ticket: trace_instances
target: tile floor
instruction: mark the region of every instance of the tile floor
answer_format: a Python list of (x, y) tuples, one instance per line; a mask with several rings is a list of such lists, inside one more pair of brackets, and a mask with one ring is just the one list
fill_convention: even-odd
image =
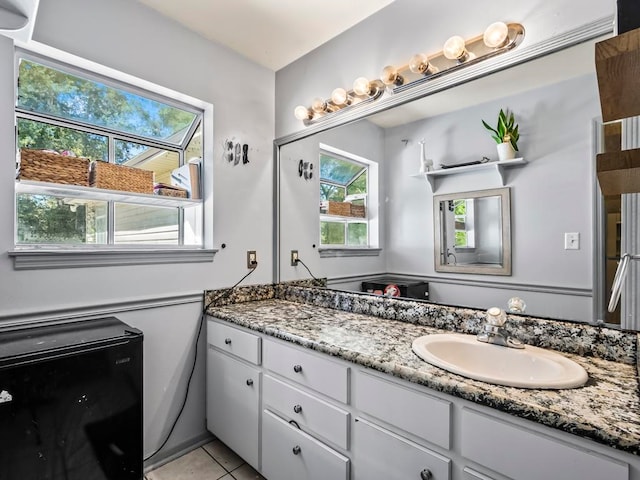
[(144, 480), (266, 480), (250, 466), (219, 440), (215, 440), (182, 456), (146, 474)]

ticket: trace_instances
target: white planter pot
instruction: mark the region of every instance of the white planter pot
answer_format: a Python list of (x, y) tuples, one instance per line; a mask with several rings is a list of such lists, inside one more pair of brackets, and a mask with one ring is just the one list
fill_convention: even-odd
[(516, 153), (512, 146), (510, 142), (504, 142), (497, 145), (498, 158), (500, 161), (505, 160), (514, 159)]

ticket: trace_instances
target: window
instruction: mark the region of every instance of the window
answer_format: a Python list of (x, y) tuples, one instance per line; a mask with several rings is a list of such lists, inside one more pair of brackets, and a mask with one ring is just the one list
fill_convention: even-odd
[(16, 145), (19, 156), (16, 185), (16, 214), (15, 237), (16, 247), (83, 247), (87, 249), (134, 247), (148, 249), (174, 247), (201, 248), (203, 244), (204, 219), (201, 183), (203, 163), (203, 110), (118, 81), (23, 52), (17, 52)]
[(475, 248), (475, 236), (474, 219), (475, 215), (474, 206), (474, 199), (458, 199), (450, 201), (450, 209), (453, 209), (454, 216), (455, 249), (471, 249)]
[[(319, 157), (320, 197), (320, 246), (326, 248), (364, 248), (377, 247), (377, 222), (373, 221), (377, 207), (377, 188), (372, 196), (372, 185), (377, 185), (377, 165), (371, 161), (322, 145)], [(374, 196), (376, 201), (372, 202)]]

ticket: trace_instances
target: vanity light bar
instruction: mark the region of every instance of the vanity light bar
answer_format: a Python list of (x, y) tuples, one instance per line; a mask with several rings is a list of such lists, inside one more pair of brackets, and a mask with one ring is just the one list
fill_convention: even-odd
[(330, 99), (326, 100), (318, 98), (313, 101), (310, 109), (302, 105), (295, 108), (294, 114), (297, 119), (302, 120), (307, 126), (319, 120), (344, 110), (360, 105), (371, 103), (380, 97), (384, 91), (384, 85), (381, 81), (377, 80), (370, 81), (364, 77), (360, 77), (354, 81), (353, 89), (347, 91), (341, 88), (337, 88), (333, 91)]
[(401, 92), (433, 79), (507, 52), (518, 46), (524, 38), (525, 31), (523, 26), (518, 23), (495, 22), (487, 27), (483, 34), (468, 40), (458, 36), (450, 37), (445, 43), (442, 51), (430, 56), (420, 53), (413, 56), (408, 63), (398, 67), (391, 65), (384, 67), (380, 79), (370, 81), (363, 77), (356, 79), (351, 90), (338, 88), (333, 91), (330, 100), (315, 99), (309, 108), (301, 105), (296, 107), (294, 113), (296, 118), (308, 125), (324, 120), (347, 109), (373, 102), (382, 96), (385, 89), (391, 94)]

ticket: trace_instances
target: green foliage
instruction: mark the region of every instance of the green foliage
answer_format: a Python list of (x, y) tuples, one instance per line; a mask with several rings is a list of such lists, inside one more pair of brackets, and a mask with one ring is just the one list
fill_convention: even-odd
[(348, 230), (348, 246), (365, 246), (368, 244), (367, 225), (366, 223), (349, 223), (347, 228)]
[(455, 247), (466, 247), (467, 245), (468, 240), (467, 239), (467, 235), (468, 235), (466, 231), (455, 231)]
[(454, 200), (454, 215), (458, 216), (462, 216), (466, 215), (466, 207), (467, 205), (466, 200), (462, 199), (458, 200)]
[(367, 172), (366, 170), (356, 178), (352, 183), (347, 186), (347, 195), (362, 194), (367, 194)]
[(107, 137), (88, 133), (69, 128), (56, 126), (46, 123), (19, 118), (17, 122), (18, 132), (18, 148), (48, 149), (60, 152), (60, 151), (67, 150), (73, 151), (77, 156), (84, 157), (96, 160), (102, 160), (107, 161), (108, 157), (108, 142)]
[(18, 106), (30, 111), (45, 113), (64, 119), (73, 119), (99, 127), (103, 127), (157, 139), (169, 139), (190, 126), (196, 117), (193, 113), (88, 79), (83, 78), (23, 59), (20, 61), (19, 74)]
[(329, 201), (342, 202), (345, 200), (346, 190), (344, 187), (341, 187), (320, 182), (320, 197), (321, 201)]
[(321, 222), (321, 226), (320, 230), (321, 236), (321, 245), (345, 245), (345, 227), (344, 223), (336, 222)]
[(38, 243), (86, 243), (88, 234), (94, 233), (91, 223), (86, 221), (93, 216), (93, 212), (88, 212), (85, 205), (78, 205), (72, 208), (61, 200), (54, 197), (37, 195), (20, 195), (17, 199), (17, 207), (18, 225), (17, 240), (19, 244)]
[(501, 109), (498, 116), (498, 123), (495, 129), (489, 125), (483, 120), (482, 121), (483, 126), (488, 130), (492, 132), (492, 137), (496, 142), (497, 144), (510, 142), (515, 151), (518, 151), (517, 143), (519, 139), (519, 126), (515, 122), (514, 114), (506, 109), (506, 112)]

